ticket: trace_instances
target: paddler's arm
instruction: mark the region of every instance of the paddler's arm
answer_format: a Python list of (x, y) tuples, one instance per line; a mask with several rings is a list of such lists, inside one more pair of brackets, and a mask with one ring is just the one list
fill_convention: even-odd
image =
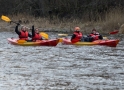
[(28, 33), (28, 37), (32, 38), (32, 35)]
[(75, 38), (76, 36), (74, 33), (71, 38), (71, 40)]
[(22, 33), (19, 31), (18, 30), (18, 26), (21, 24), (17, 24), (16, 28), (15, 26), (15, 32), (19, 35)]
[(32, 37), (36, 36), (35, 35), (34, 24), (32, 27)]

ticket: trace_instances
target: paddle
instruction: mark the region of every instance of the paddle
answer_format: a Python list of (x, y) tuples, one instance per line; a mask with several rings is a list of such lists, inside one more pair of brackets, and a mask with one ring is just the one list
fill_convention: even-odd
[[(16, 24), (19, 24), (13, 21), (8, 17), (4, 15), (3, 16), (2, 14), (1, 19), (7, 22), (12, 22)], [(45, 32), (40, 32), (40, 35), (46, 39), (50, 39), (49, 38), (48, 34), (44, 33)], [(18, 42), (24, 42), (24, 40), (20, 41)], [(25, 27), (29, 29), (31, 28)], [(20, 25), (23, 26), (25, 25)]]
[(66, 37), (70, 35), (67, 34), (58, 34), (58, 36), (62, 38), (59, 38), (59, 43), (60, 42), (63, 42), (63, 38), (62, 37)]
[(68, 36), (68, 34), (58, 34), (58, 36)]
[(44, 33), (45, 32), (40, 32), (40, 35), (46, 39), (50, 39), (49, 38), (48, 34)]
[[(120, 31), (119, 30), (115, 30), (111, 32), (108, 33), (111, 34), (116, 34)], [(68, 36), (68, 34), (58, 34), (58, 36)]]
[(3, 15), (2, 14), (1, 19), (7, 22), (12, 22), (18, 24), (16, 22), (12, 21), (11, 20), (9, 17)]
[[(115, 30), (111, 32), (108, 33), (111, 34), (116, 34), (120, 31), (119, 30)], [(68, 36), (70, 35), (67, 34), (59, 34), (57, 35), (62, 37), (63, 35), (63, 37)], [(107, 37), (103, 37), (103, 39), (107, 39)]]
[(120, 31), (119, 30), (115, 30), (109, 33), (110, 34), (116, 34)]

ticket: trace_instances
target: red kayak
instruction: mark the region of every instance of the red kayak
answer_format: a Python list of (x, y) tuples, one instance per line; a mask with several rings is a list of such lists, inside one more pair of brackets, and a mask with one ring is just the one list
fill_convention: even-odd
[(79, 42), (73, 43), (69, 40), (71, 39), (64, 39), (63, 37), (62, 44), (69, 45), (79, 45), (83, 46), (86, 45), (84, 46), (93, 45), (102, 45), (112, 47), (116, 47), (119, 42), (119, 39), (109, 40), (110, 39), (104, 40), (98, 40), (91, 42)]
[(35, 42), (22, 40), (17, 39), (13, 38), (9, 38), (6, 40), (8, 40), (10, 44), (24, 46), (55, 46), (59, 43), (59, 39), (55, 39), (45, 40), (38, 40)]

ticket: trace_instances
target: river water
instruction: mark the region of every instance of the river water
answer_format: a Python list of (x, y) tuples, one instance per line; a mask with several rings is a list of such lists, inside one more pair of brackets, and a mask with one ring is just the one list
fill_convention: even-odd
[[(55, 47), (37, 46), (27, 46), (29, 47), (22, 46), (18, 46), (12, 45), (7, 42), (6, 38), (11, 37), (16, 37), (18, 36), (14, 33), (10, 32), (1, 32), (0, 35), (1, 36), (0, 49), (0, 90), (59, 90), (57, 89), (66, 90), (98, 90), (124, 90), (124, 39), (122, 38), (116, 48), (103, 46), (81, 46), (63, 45), (59, 44)], [(55, 33), (49, 33), (50, 37), (52, 38), (56, 38), (57, 34)], [(120, 36), (123, 37), (123, 35)], [(114, 37), (113, 35), (112, 38)]]

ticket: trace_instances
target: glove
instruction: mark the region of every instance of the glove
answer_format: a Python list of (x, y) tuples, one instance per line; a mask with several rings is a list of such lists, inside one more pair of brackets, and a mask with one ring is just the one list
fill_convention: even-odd
[(34, 25), (32, 25), (32, 28), (34, 28)]
[(17, 23), (17, 27), (18, 26), (21, 24)]

